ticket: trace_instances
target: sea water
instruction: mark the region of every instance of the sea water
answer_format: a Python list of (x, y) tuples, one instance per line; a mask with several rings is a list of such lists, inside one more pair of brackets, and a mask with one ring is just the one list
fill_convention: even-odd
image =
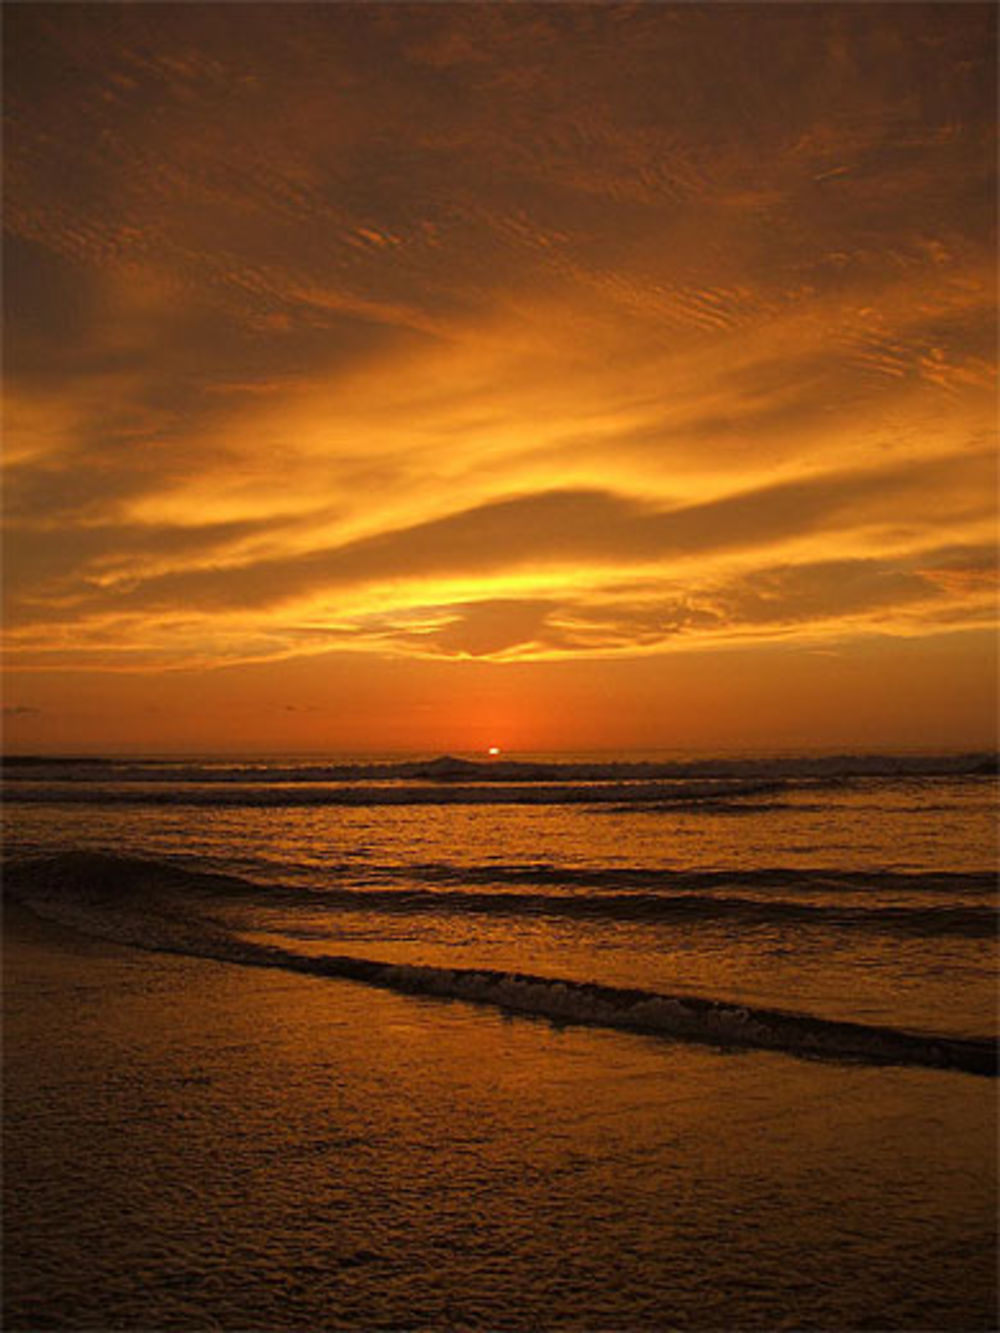
[[(245, 1032), (204, 1057), (213, 1081), (239, 1080), (220, 1121), (273, 1189), (332, 1187), (317, 1157), (294, 1167), (305, 1142), (325, 1143), (352, 1192), (337, 1205), (363, 1229), (371, 1211), (400, 1228), (392, 1261), (338, 1259), (288, 1304), (288, 1264), (301, 1247), (301, 1210), (252, 1233), (285, 1275), (270, 1285), (235, 1262), (241, 1280), (186, 1314), (161, 1304), (95, 1304), (90, 1326), (118, 1309), (123, 1326), (334, 1327), (989, 1327), (992, 1193), (987, 1100), (995, 1071), (995, 759), (969, 755), (591, 756), (7, 761), (5, 895), (48, 923), (129, 949), (130, 966), (170, 987), (192, 966), (241, 980), (242, 1003), (269, 1032), (258, 1061)], [(328, 1092), (325, 1024), (340, 1014), (337, 1060), (353, 1069), (337, 1096), (357, 1099), (349, 1150), (318, 1133)], [(233, 1175), (212, 1176), (227, 1147), (171, 1159), (171, 1172), (200, 1171), (232, 1232)], [(281, 1093), (281, 1132), (258, 1125), (251, 1145), (241, 1116)], [(170, 1137), (154, 1113), (139, 1162), (160, 1158)], [(433, 1153), (438, 1210), (415, 1185), (423, 1153)], [(26, 1306), (59, 1326), (85, 1326), (35, 1293)], [(130, 1096), (145, 1105), (158, 1076), (121, 1073)], [(286, 1067), (272, 1029), (291, 1024)], [(308, 1233), (329, 1252), (329, 1217)], [(95, 1187), (118, 1199), (120, 1171)], [(196, 1090), (182, 1080), (180, 1122)], [(470, 1218), (487, 1239), (468, 1249)], [(24, 1142), (39, 1132), (26, 1104)], [(164, 1104), (179, 1098), (174, 1066)], [(75, 1085), (82, 1106), (95, 1090)]]
[(984, 755), (693, 759), (526, 758), (485, 762), (463, 757), (392, 762), (47, 761), (8, 764), (7, 890), (41, 914), (121, 942), (327, 974), (571, 1021), (835, 1056), (993, 1067), (996, 827), (991, 762)]

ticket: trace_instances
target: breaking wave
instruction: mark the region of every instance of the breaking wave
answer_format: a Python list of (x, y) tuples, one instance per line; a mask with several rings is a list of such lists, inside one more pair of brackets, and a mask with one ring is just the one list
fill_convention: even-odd
[(283, 947), (250, 941), (198, 909), (199, 900), (256, 890), (248, 882), (225, 875), (191, 875), (175, 866), (92, 853), (67, 853), (11, 862), (5, 878), (5, 893), (40, 916), (100, 937), (150, 950), (190, 955), (248, 966), (281, 968), (303, 974), (350, 980), (418, 996), (470, 1002), (561, 1023), (592, 1025), (678, 1040), (875, 1064), (913, 1065), (984, 1075), (997, 1074), (997, 1044), (986, 1038), (960, 1038), (844, 1021), (718, 999), (611, 986), (588, 981), (492, 969), (401, 964), (350, 955), (305, 955)]
[(751, 814), (787, 808), (787, 798), (794, 793), (801, 811), (803, 795), (823, 793), (856, 782), (951, 779), (985, 779), (997, 772), (997, 758), (982, 752), (962, 755), (749, 757), (711, 760), (485, 760), (446, 756), (430, 760), (310, 763), (193, 761), (8, 757), (2, 762), (6, 801), (16, 803), (257, 807), (483, 805), (588, 805), (598, 812), (630, 811), (721, 814)]
[(298, 763), (152, 759), (148, 760), (86, 757), (8, 756), (2, 760), (5, 777), (23, 780), (65, 779), (71, 781), (234, 783), (356, 783), (360, 782), (569, 783), (656, 781), (688, 782), (695, 780), (714, 782), (760, 780), (983, 776), (998, 774), (998, 755), (983, 751), (955, 754), (890, 754), (792, 755), (656, 760), (474, 759), (445, 755), (432, 759)]
[(629, 811), (739, 815), (787, 809), (792, 795), (801, 813), (803, 800), (858, 782), (955, 780), (983, 781), (997, 772), (997, 757), (980, 752), (962, 755), (871, 755), (755, 757), (688, 760), (486, 760), (447, 756), (429, 760), (308, 763), (147, 760), (8, 757), (1, 764), (8, 803), (67, 803), (111, 806), (278, 807), (345, 806), (567, 805), (591, 807), (596, 814)]

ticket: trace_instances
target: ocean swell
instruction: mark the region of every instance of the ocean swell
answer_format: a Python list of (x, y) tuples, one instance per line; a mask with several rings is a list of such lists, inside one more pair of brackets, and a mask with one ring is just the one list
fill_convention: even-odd
[[(538, 917), (683, 926), (688, 923), (729, 922), (748, 928), (798, 926), (928, 937), (993, 938), (997, 932), (997, 909), (990, 903), (921, 901), (931, 896), (993, 894), (996, 878), (984, 874), (822, 871), (777, 868), (736, 871), (675, 871), (664, 868), (559, 866), (549, 863), (460, 866), (426, 862), (400, 865), (329, 864), (320, 882), (309, 885), (267, 881), (191, 868), (187, 863), (78, 851), (28, 861), (29, 869), (12, 862), (13, 883), (28, 878), (36, 891), (64, 896), (72, 888), (76, 901), (105, 902), (139, 894), (147, 908), (158, 893), (215, 901), (239, 899), (264, 907), (419, 916), (475, 915), (516, 918)], [(878, 889), (903, 893), (912, 900), (906, 904), (880, 904)], [(822, 894), (828, 902), (807, 901), (811, 895)], [(852, 901), (836, 901), (845, 892)]]

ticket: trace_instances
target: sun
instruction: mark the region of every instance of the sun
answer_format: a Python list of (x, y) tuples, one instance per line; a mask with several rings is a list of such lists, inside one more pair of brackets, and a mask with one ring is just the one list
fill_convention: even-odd
[(500, 755), (501, 751), (499, 747), (495, 746), (490, 746), (487, 751), (488, 755), (492, 757), (496, 757)]

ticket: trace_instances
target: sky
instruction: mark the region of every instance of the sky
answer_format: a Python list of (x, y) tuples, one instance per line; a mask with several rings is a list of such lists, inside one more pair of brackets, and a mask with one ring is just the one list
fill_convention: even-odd
[(12, 752), (502, 749), (980, 747), (996, 740), (996, 11), (984, 4), (5, 4), (4, 745)]

